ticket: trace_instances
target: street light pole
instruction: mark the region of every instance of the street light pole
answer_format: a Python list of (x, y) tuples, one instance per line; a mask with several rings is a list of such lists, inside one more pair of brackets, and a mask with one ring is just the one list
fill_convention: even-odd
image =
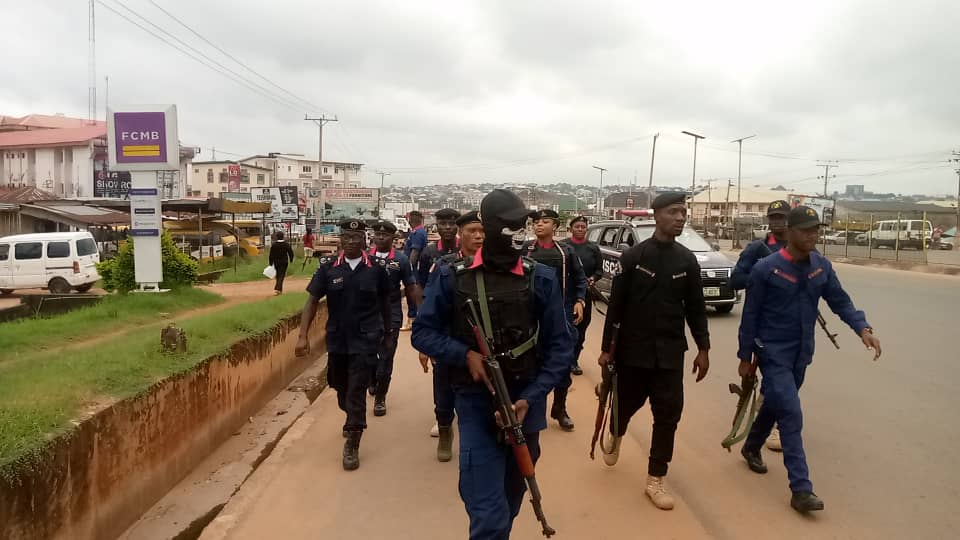
[(697, 146), (699, 139), (705, 139), (705, 137), (688, 131), (682, 131), (683, 134), (693, 137), (694, 139), (693, 168), (689, 207), (691, 214), (693, 210), (692, 205), (695, 192), (696, 166)]
[(384, 188), (384, 177), (391, 175), (391, 173), (380, 171), (374, 173), (380, 175), (381, 179), (380, 190), (378, 191), (377, 208), (377, 217), (381, 219), (381, 210), (382, 206), (381, 204), (382, 196), (382, 192)]
[[(736, 227), (736, 219), (739, 219), (741, 215), (741, 195), (742, 181), (741, 177), (742, 163), (742, 145), (743, 141), (754, 137), (757, 135), (752, 135), (732, 141), (738, 143), (738, 169), (737, 192), (737, 197), (736, 214), (734, 220), (735, 231), (739, 231)], [(735, 232), (734, 248), (740, 248), (739, 238), (739, 234)]]
[(603, 179), (603, 172), (608, 170), (606, 169), (595, 165), (592, 167), (600, 171), (600, 184), (598, 192), (598, 212), (603, 216), (603, 197), (602, 193)]

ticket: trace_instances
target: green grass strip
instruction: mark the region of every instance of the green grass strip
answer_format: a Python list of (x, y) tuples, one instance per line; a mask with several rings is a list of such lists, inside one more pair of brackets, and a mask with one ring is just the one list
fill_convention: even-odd
[(160, 351), (159, 332), (156, 328), (136, 330), (116, 339), (68, 351), (37, 351), (27, 354), (25, 358), (0, 370), (0, 466), (38, 449), (48, 439), (71, 429), (70, 419), (76, 419), (89, 403), (123, 399), (141, 392), (157, 381), (173, 374), (188, 370), (212, 355), (227, 350), (230, 346), (246, 337), (261, 334), (273, 328), (279, 320), (300, 311), (306, 299), (306, 293), (294, 293), (271, 298), (260, 302), (240, 305), (176, 323), (187, 332), (188, 352), (184, 354), (165, 354)]
[(166, 293), (141, 293), (121, 295), (115, 294), (107, 296), (96, 305), (75, 310), (55, 317), (26, 319), (0, 324), (0, 366), (7, 360), (17, 359), (24, 354), (46, 349), (59, 348), (70, 343), (95, 338), (100, 335), (159, 321), (159, 313), (177, 314), (181, 312), (223, 302), (223, 297), (200, 289), (184, 288)]
[[(270, 281), (261, 274), (265, 267), (269, 265), (268, 255), (264, 253), (256, 257), (239, 257), (236, 263), (237, 268), (234, 272), (234, 259), (230, 257), (219, 259), (212, 262), (208, 259), (200, 263), (198, 274), (217, 270), (225, 270), (219, 279), (218, 283), (231, 283), (255, 281), (261, 280)], [(317, 258), (307, 259), (305, 267), (302, 248), (295, 248), (295, 261), (288, 265), (287, 278), (300, 276), (309, 277), (317, 270)]]

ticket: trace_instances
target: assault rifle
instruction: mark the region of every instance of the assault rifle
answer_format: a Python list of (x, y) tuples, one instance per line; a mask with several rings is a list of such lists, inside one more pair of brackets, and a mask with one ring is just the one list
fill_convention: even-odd
[(507, 441), (511, 446), (520, 471), (530, 491), (533, 510), (542, 527), (542, 534), (548, 538), (557, 532), (547, 524), (541, 504), (541, 494), (536, 480), (533, 460), (526, 442), (522, 424), (517, 419), (499, 360), (506, 356), (493, 351), (494, 345), (491, 337), (485, 335), (478, 322), (480, 320), (473, 299), (467, 299), (466, 304), (466, 319), (474, 335), (479, 351), (484, 356), (484, 368), (488, 379), (487, 386), (494, 398), (498, 416), (498, 422)]

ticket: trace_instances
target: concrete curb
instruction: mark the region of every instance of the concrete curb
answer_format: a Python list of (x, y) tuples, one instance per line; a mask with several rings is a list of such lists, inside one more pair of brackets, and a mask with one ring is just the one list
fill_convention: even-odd
[[(910, 261), (895, 261), (879, 259), (869, 259), (846, 257), (834, 257), (829, 257), (831, 262), (839, 264), (848, 264), (860, 266), (880, 268), (921, 273), (945, 275), (960, 276), (960, 266), (926, 263), (928, 264), (920, 264)], [(721, 252), (735, 261), (739, 258), (740, 251), (721, 250)]]

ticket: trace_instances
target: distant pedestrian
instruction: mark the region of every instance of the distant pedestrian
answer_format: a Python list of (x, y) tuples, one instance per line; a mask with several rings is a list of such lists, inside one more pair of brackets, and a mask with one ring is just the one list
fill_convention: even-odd
[[(408, 220), (409, 224), (412, 228), (408, 234), (403, 247), (403, 252), (407, 257), (413, 269), (418, 269), (419, 259), (421, 254), (427, 246), (428, 240), (428, 236), (426, 231), (423, 226), (423, 214), (415, 209), (408, 214)], [(411, 301), (408, 296), (408, 321), (407, 325), (401, 328), (401, 331), (411, 331), (413, 322), (417, 315), (417, 305)]]
[(282, 295), (283, 284), (289, 263), (292, 263), (295, 257), (292, 249), (288, 243), (284, 241), (284, 232), (277, 232), (275, 236), (275, 241), (272, 243), (269, 254), (269, 262), (276, 269), (275, 295)]
[(302, 269), (305, 267), (306, 261), (313, 257), (314, 253), (315, 237), (313, 233), (311, 228), (306, 228), (306, 231), (302, 239), (304, 255), (304, 260), (302, 265)]

